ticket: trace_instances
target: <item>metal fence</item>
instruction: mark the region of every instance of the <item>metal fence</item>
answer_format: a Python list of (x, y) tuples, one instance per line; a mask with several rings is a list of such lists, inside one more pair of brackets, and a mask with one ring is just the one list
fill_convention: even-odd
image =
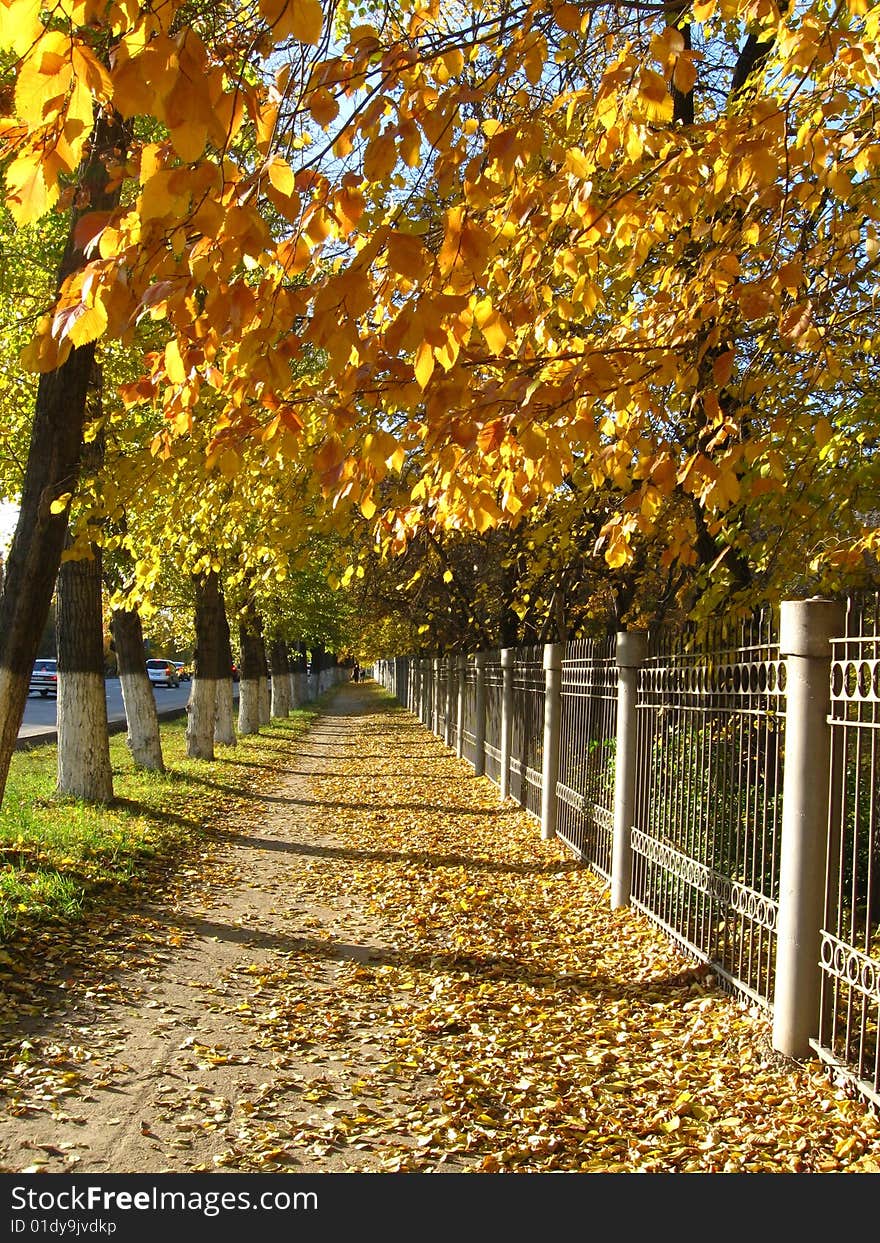
[(680, 636), (652, 635), (648, 658), (639, 672), (637, 710), (637, 765), (639, 773), (633, 834), (633, 901), (675, 939), (711, 964), (717, 973), (754, 1000), (768, 1005), (773, 997), (782, 779), (784, 680), (773, 621), (769, 612), (746, 623), (734, 641), (715, 634), (693, 651), (679, 651)]
[(850, 1075), (861, 1092), (880, 1106), (880, 1044), (877, 1037), (880, 1020), (880, 594), (852, 598), (848, 603), (845, 637), (832, 643), (831, 701), (831, 759), (828, 848), (824, 916), (820, 950), (821, 986), (819, 1034), (814, 1046), (821, 1058)]
[(486, 714), (484, 753), (485, 773), (496, 785), (500, 785), (502, 756), (501, 752), (502, 704), (503, 680), (500, 650), (496, 649), (487, 653), (485, 667)]
[(540, 815), (541, 802), (545, 681), (543, 667), (543, 647), (525, 647), (518, 650), (513, 672), (513, 707), (511, 723), (510, 796), (535, 816)]
[[(632, 903), (690, 954), (711, 967), (726, 986), (774, 1012), (774, 1047), (799, 1057), (812, 1050), (867, 1100), (880, 1103), (880, 593), (850, 597), (845, 610), (832, 602), (789, 602), (783, 648), (777, 613), (766, 609), (731, 632), (650, 634), (634, 660), (614, 641), (569, 643), (557, 682), (543, 664), (544, 648), (486, 652), (479, 670), (472, 661), (461, 688), (462, 754), (540, 821), (543, 837), (558, 836), (572, 852), (610, 884), (612, 905)], [(397, 661), (379, 663), (376, 676), (410, 696), (423, 720), (443, 738), (446, 729), (448, 658), (418, 661), (409, 675)], [(801, 1020), (786, 998), (793, 978), (808, 1001), (808, 1031), (790, 1036)], [(483, 752), (477, 757), (477, 702), (485, 703)], [(817, 605), (831, 631), (810, 630), (808, 611)], [(558, 718), (558, 767), (544, 732)], [(807, 866), (810, 853), (800, 848), (811, 832), (820, 864)], [(812, 663), (817, 680), (805, 695), (803, 667)], [(553, 806), (541, 795), (544, 779), (555, 781)], [(793, 922), (812, 919), (802, 938)], [(628, 802), (617, 787), (632, 782)], [(550, 710), (550, 694), (558, 695), (558, 712)]]
[(435, 682), (434, 707), (434, 717), (435, 721), (434, 732), (441, 737), (445, 736), (447, 724), (448, 657), (441, 657), (435, 664), (434, 672)]
[(606, 879), (610, 879), (612, 839), (615, 743), (617, 708), (617, 669), (614, 657), (614, 639), (610, 636), (605, 641), (579, 640), (569, 644), (562, 663), (560, 760), (557, 787), (558, 808), (556, 832), (577, 857)]
[(476, 761), (476, 710), (477, 670), (471, 662), (467, 662), (462, 683), (460, 683), (462, 699), (461, 711), (462, 729), (462, 736), (460, 742), (461, 756), (475, 766)]

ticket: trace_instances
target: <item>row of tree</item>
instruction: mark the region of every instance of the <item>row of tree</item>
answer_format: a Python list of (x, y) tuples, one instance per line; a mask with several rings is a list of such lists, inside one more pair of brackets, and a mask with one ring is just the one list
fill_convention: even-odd
[[(239, 698), (236, 730), (233, 684), (233, 645), (220, 573), (210, 570), (190, 582), (195, 640), (194, 669), (187, 711), (186, 750), (190, 759), (213, 760), (216, 745), (235, 746), (237, 734), (255, 734), (273, 718), (286, 718), (294, 708), (318, 695), (326, 670), (337, 667), (337, 657), (320, 641), (291, 641), (277, 619), (268, 631), (256, 597), (250, 597), (238, 609), (236, 644), (239, 651)], [(61, 567), (56, 596), (58, 793), (96, 802), (108, 802), (113, 796), (103, 657), (101, 555), (97, 548), (92, 556), (66, 560)], [(146, 670), (143, 626), (138, 610), (121, 606), (112, 608), (110, 623), (127, 724), (127, 741), (135, 763), (147, 769), (165, 771), (156, 702)]]

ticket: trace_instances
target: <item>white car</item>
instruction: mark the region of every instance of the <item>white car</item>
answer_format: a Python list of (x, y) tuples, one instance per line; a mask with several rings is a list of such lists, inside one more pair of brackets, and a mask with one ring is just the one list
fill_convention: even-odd
[(146, 668), (150, 682), (155, 686), (176, 687), (180, 684), (179, 674), (172, 661), (161, 659), (151, 659), (146, 661)]
[(57, 696), (57, 661), (53, 659), (47, 659), (41, 658), (36, 661), (33, 667), (29, 687), (29, 694), (35, 690), (44, 698), (51, 694)]

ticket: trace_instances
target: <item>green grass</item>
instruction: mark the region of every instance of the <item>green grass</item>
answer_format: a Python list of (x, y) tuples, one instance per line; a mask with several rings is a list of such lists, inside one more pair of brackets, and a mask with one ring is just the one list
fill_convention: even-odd
[(103, 807), (55, 795), (57, 751), (54, 745), (15, 753), (0, 814), (0, 943), (8, 945), (38, 927), (48, 924), (73, 925), (89, 913), (135, 897), (148, 882), (152, 892), (184, 859), (203, 846), (222, 810), (223, 828), (236, 808), (258, 799), (261, 784), (265, 789), (292, 743), (305, 732), (320, 707), (318, 703), (299, 709), (286, 720), (273, 720), (259, 735), (240, 738), (235, 748), (217, 747), (214, 763), (186, 759), (183, 718), (160, 726), (166, 773), (159, 774), (135, 767), (122, 733), (110, 737), (114, 781), (114, 801)]

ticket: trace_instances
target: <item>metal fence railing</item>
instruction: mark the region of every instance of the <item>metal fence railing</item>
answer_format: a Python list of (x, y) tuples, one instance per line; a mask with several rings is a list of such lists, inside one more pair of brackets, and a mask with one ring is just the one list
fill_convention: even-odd
[(465, 669), (462, 687), (462, 710), (461, 714), (462, 724), (461, 753), (462, 757), (474, 765), (476, 760), (476, 712), (477, 671), (472, 663), (468, 662)]
[(767, 1005), (773, 997), (775, 934), (779, 885), (779, 842), (782, 782), (784, 680), (772, 618), (767, 613), (744, 625), (736, 643), (713, 635), (697, 649), (681, 652), (663, 635), (653, 638), (649, 656), (639, 673), (637, 741), (638, 781), (633, 835), (633, 901), (672, 936), (712, 965), (718, 974), (756, 1001)]
[[(461, 676), (458, 657), (379, 662), (374, 672), (441, 737), (446, 737), (447, 697), (462, 725), (461, 754), (541, 822), (543, 837), (557, 836), (574, 855), (609, 883), (612, 905), (634, 905), (732, 989), (774, 1013), (774, 1047), (797, 1057), (812, 1051), (872, 1104), (880, 1103), (880, 593), (851, 596), (844, 606), (831, 600), (784, 603), (781, 631), (777, 611), (765, 609), (732, 630), (659, 632), (594, 641), (487, 652)], [(455, 695), (449, 693), (448, 660), (456, 662)]]
[(510, 766), (510, 796), (535, 816), (540, 814), (541, 801), (545, 680), (543, 669), (543, 647), (519, 648), (513, 674), (513, 701)]
[(484, 753), (485, 773), (496, 785), (500, 785), (501, 775), (501, 756), (502, 700), (503, 680), (500, 651), (496, 649), (487, 653), (485, 667), (486, 713)]
[(604, 641), (578, 640), (569, 644), (562, 663), (560, 760), (557, 784), (557, 834), (576, 855), (606, 879), (610, 879), (611, 861), (617, 692), (617, 669), (614, 657), (614, 638), (610, 637)]
[(829, 841), (820, 960), (821, 972), (820, 1024), (815, 1047), (822, 1059), (849, 1072), (862, 1093), (880, 1106), (880, 867), (880, 593), (852, 598), (848, 603), (845, 637), (832, 643), (831, 706), (831, 763), (829, 813)]

